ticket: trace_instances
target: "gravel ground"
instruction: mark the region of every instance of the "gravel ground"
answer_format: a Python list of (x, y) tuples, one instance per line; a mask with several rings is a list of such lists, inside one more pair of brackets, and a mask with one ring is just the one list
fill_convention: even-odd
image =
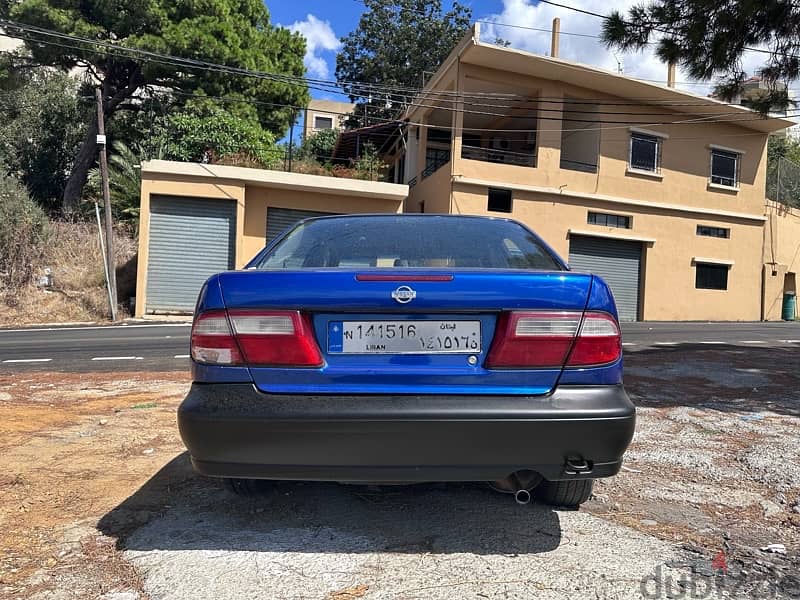
[(266, 589), (273, 598), (300, 599), (349, 597), (344, 592), (362, 590), (353, 597), (425, 599), (464, 598), (639, 598), (641, 578), (662, 568), (665, 577), (679, 578), (681, 572), (664, 567), (687, 554), (664, 541), (580, 512), (557, 512), (540, 505), (517, 506), (510, 497), (472, 486), (425, 486), (389, 488), (365, 496), (363, 488), (323, 484), (282, 484), (258, 503), (228, 502), (219, 492), (192, 499), (190, 511), (186, 506), (174, 507), (162, 518), (137, 531), (127, 540), (125, 556), (143, 573), (146, 592), (153, 598), (180, 600), (200, 597), (222, 599), (263, 597)]

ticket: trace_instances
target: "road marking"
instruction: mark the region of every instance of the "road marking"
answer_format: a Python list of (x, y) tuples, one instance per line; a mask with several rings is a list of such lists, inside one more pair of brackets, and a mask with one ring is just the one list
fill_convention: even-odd
[(175, 355), (174, 358), (177, 359), (186, 359), (190, 358), (190, 355), (188, 354), (184, 354), (186, 355)]
[(676, 346), (680, 343), (678, 342), (656, 342), (652, 345), (657, 346)]
[(625, 346), (634, 346), (638, 345), (636, 343), (624, 342), (622, 344), (623, 348)]
[(36, 359), (10, 359), (1, 361), (4, 363), (43, 363), (52, 361), (52, 358), (38, 358)]
[(800, 343), (800, 340), (789, 339), (787, 340), (780, 340), (781, 342), (786, 343)]
[(726, 343), (722, 341), (699, 341), (695, 343), (706, 345), (723, 345)]
[(761, 340), (744, 340), (746, 341), (741, 341), (738, 343), (747, 344), (764, 344), (768, 342)]
[(138, 328), (180, 327), (190, 327), (192, 322), (178, 322), (174, 323), (147, 324), (127, 325), (88, 326), (73, 327), (71, 326), (55, 327), (31, 328), (9, 329), (0, 329), (0, 334), (5, 333), (18, 333), (31, 332), (54, 331), (98, 330), (107, 330), (111, 331)]
[(143, 357), (131, 356), (118, 356), (116, 357), (94, 357), (90, 359), (93, 361), (103, 361), (124, 360), (143, 360)]

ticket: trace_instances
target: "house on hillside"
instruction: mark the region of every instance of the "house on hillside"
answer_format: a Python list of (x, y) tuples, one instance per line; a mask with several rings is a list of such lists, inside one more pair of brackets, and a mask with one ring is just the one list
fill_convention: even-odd
[(304, 138), (324, 129), (341, 129), (347, 116), (355, 110), (355, 105), (351, 103), (320, 99), (311, 99), (304, 113), (302, 138)]
[[(576, 269), (600, 274), (610, 283), (623, 320), (760, 320), (764, 309), (762, 275), (767, 277), (762, 252), (765, 218), (766, 149), (768, 135), (795, 124), (787, 119), (762, 117), (748, 109), (584, 65), (481, 42), (477, 25), (457, 46), (403, 116), (405, 125), (394, 141), (384, 141), (384, 151), (393, 163), (393, 180), (411, 187), (403, 210), (410, 212), (477, 214), (514, 218), (531, 226)], [(351, 143), (360, 134), (347, 132)]]

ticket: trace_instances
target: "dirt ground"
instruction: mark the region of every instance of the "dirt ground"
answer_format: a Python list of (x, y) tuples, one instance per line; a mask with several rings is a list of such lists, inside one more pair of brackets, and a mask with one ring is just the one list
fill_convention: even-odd
[[(237, 528), (236, 514), (256, 516), (266, 509), (285, 521), (295, 537), (313, 534), (298, 550), (296, 541), (275, 542), (278, 553), (311, 552), (323, 527), (301, 526), (320, 522), (319, 511), (328, 510), (326, 520), (374, 518), (374, 531), (392, 529), (380, 519), (410, 511), (424, 502), (436, 506), (446, 529), (429, 535), (409, 523), (387, 546), (388, 551), (418, 560), (447, 551), (449, 557), (471, 552), (488, 564), (496, 554), (515, 555), (555, 553), (562, 560), (578, 557), (578, 540), (589, 548), (602, 542), (585, 532), (602, 530), (611, 557), (617, 544), (635, 556), (644, 540), (653, 539), (641, 552), (661, 552), (669, 566), (709, 578), (711, 560), (722, 554), (729, 584), (762, 585), (775, 597), (800, 597), (800, 384), (795, 351), (778, 348), (672, 346), (627, 354), (626, 387), (639, 407), (637, 433), (622, 474), (597, 483), (594, 496), (579, 513), (556, 513), (542, 508), (524, 507), (473, 486), (396, 490), (342, 489), (318, 484), (279, 484), (275, 498), (253, 503), (226, 496), (217, 484), (193, 475), (175, 427), (175, 410), (189, 385), (187, 373), (136, 373), (56, 374), (40, 372), (0, 373), (0, 598), (101, 598), (119, 600), (186, 596), (164, 590), (176, 567), (174, 550), (198, 549), (207, 554), (219, 547), (251, 550), (252, 523), (238, 542), (215, 538), (185, 539), (187, 523), (199, 523), (215, 512), (239, 511), (217, 527)], [(490, 534), (450, 540), (444, 512), (451, 508), (456, 518), (487, 505), (508, 524), (525, 510), (537, 510), (538, 537), (519, 546)], [(524, 581), (527, 592), (497, 594), (468, 580), (472, 573), (462, 574), (471, 587), (445, 595), (441, 588), (420, 583), (416, 593), (398, 597), (529, 597), (537, 590), (561, 590), (559, 580)], [(389, 583), (386, 573), (368, 575), (369, 569), (352, 585), (330, 583), (307, 596), (339, 600), (367, 597)], [(618, 592), (626, 576), (649, 574), (653, 561), (620, 578), (607, 594), (597, 581), (585, 586), (601, 597), (630, 597)], [(342, 541), (344, 555), (364, 551), (362, 529), (352, 548)], [(785, 545), (786, 555), (760, 551), (772, 542)], [(510, 575), (503, 575), (505, 587), (521, 584)], [(506, 562), (491, 567), (497, 580)], [(632, 577), (627, 585), (638, 590), (638, 579)], [(338, 501), (336, 512), (329, 508), (331, 497)], [(494, 543), (512, 549), (495, 552)], [(407, 564), (411, 574), (422, 563)], [(328, 544), (325, 556), (336, 554)], [(488, 544), (481, 552), (472, 546)]]

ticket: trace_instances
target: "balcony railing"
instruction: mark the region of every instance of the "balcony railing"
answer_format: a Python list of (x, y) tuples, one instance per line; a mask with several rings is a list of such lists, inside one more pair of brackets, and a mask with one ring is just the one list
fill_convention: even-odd
[(449, 151), (446, 156), (437, 157), (430, 160), (428, 164), (421, 174), (421, 179), (424, 179), (430, 176), (440, 168), (450, 162)]
[(536, 166), (536, 153), (522, 153), (505, 150), (501, 150), (468, 145), (464, 145), (462, 148), (461, 158), (466, 159), (477, 160), (487, 162), (507, 164), (521, 166), (532, 167)]

